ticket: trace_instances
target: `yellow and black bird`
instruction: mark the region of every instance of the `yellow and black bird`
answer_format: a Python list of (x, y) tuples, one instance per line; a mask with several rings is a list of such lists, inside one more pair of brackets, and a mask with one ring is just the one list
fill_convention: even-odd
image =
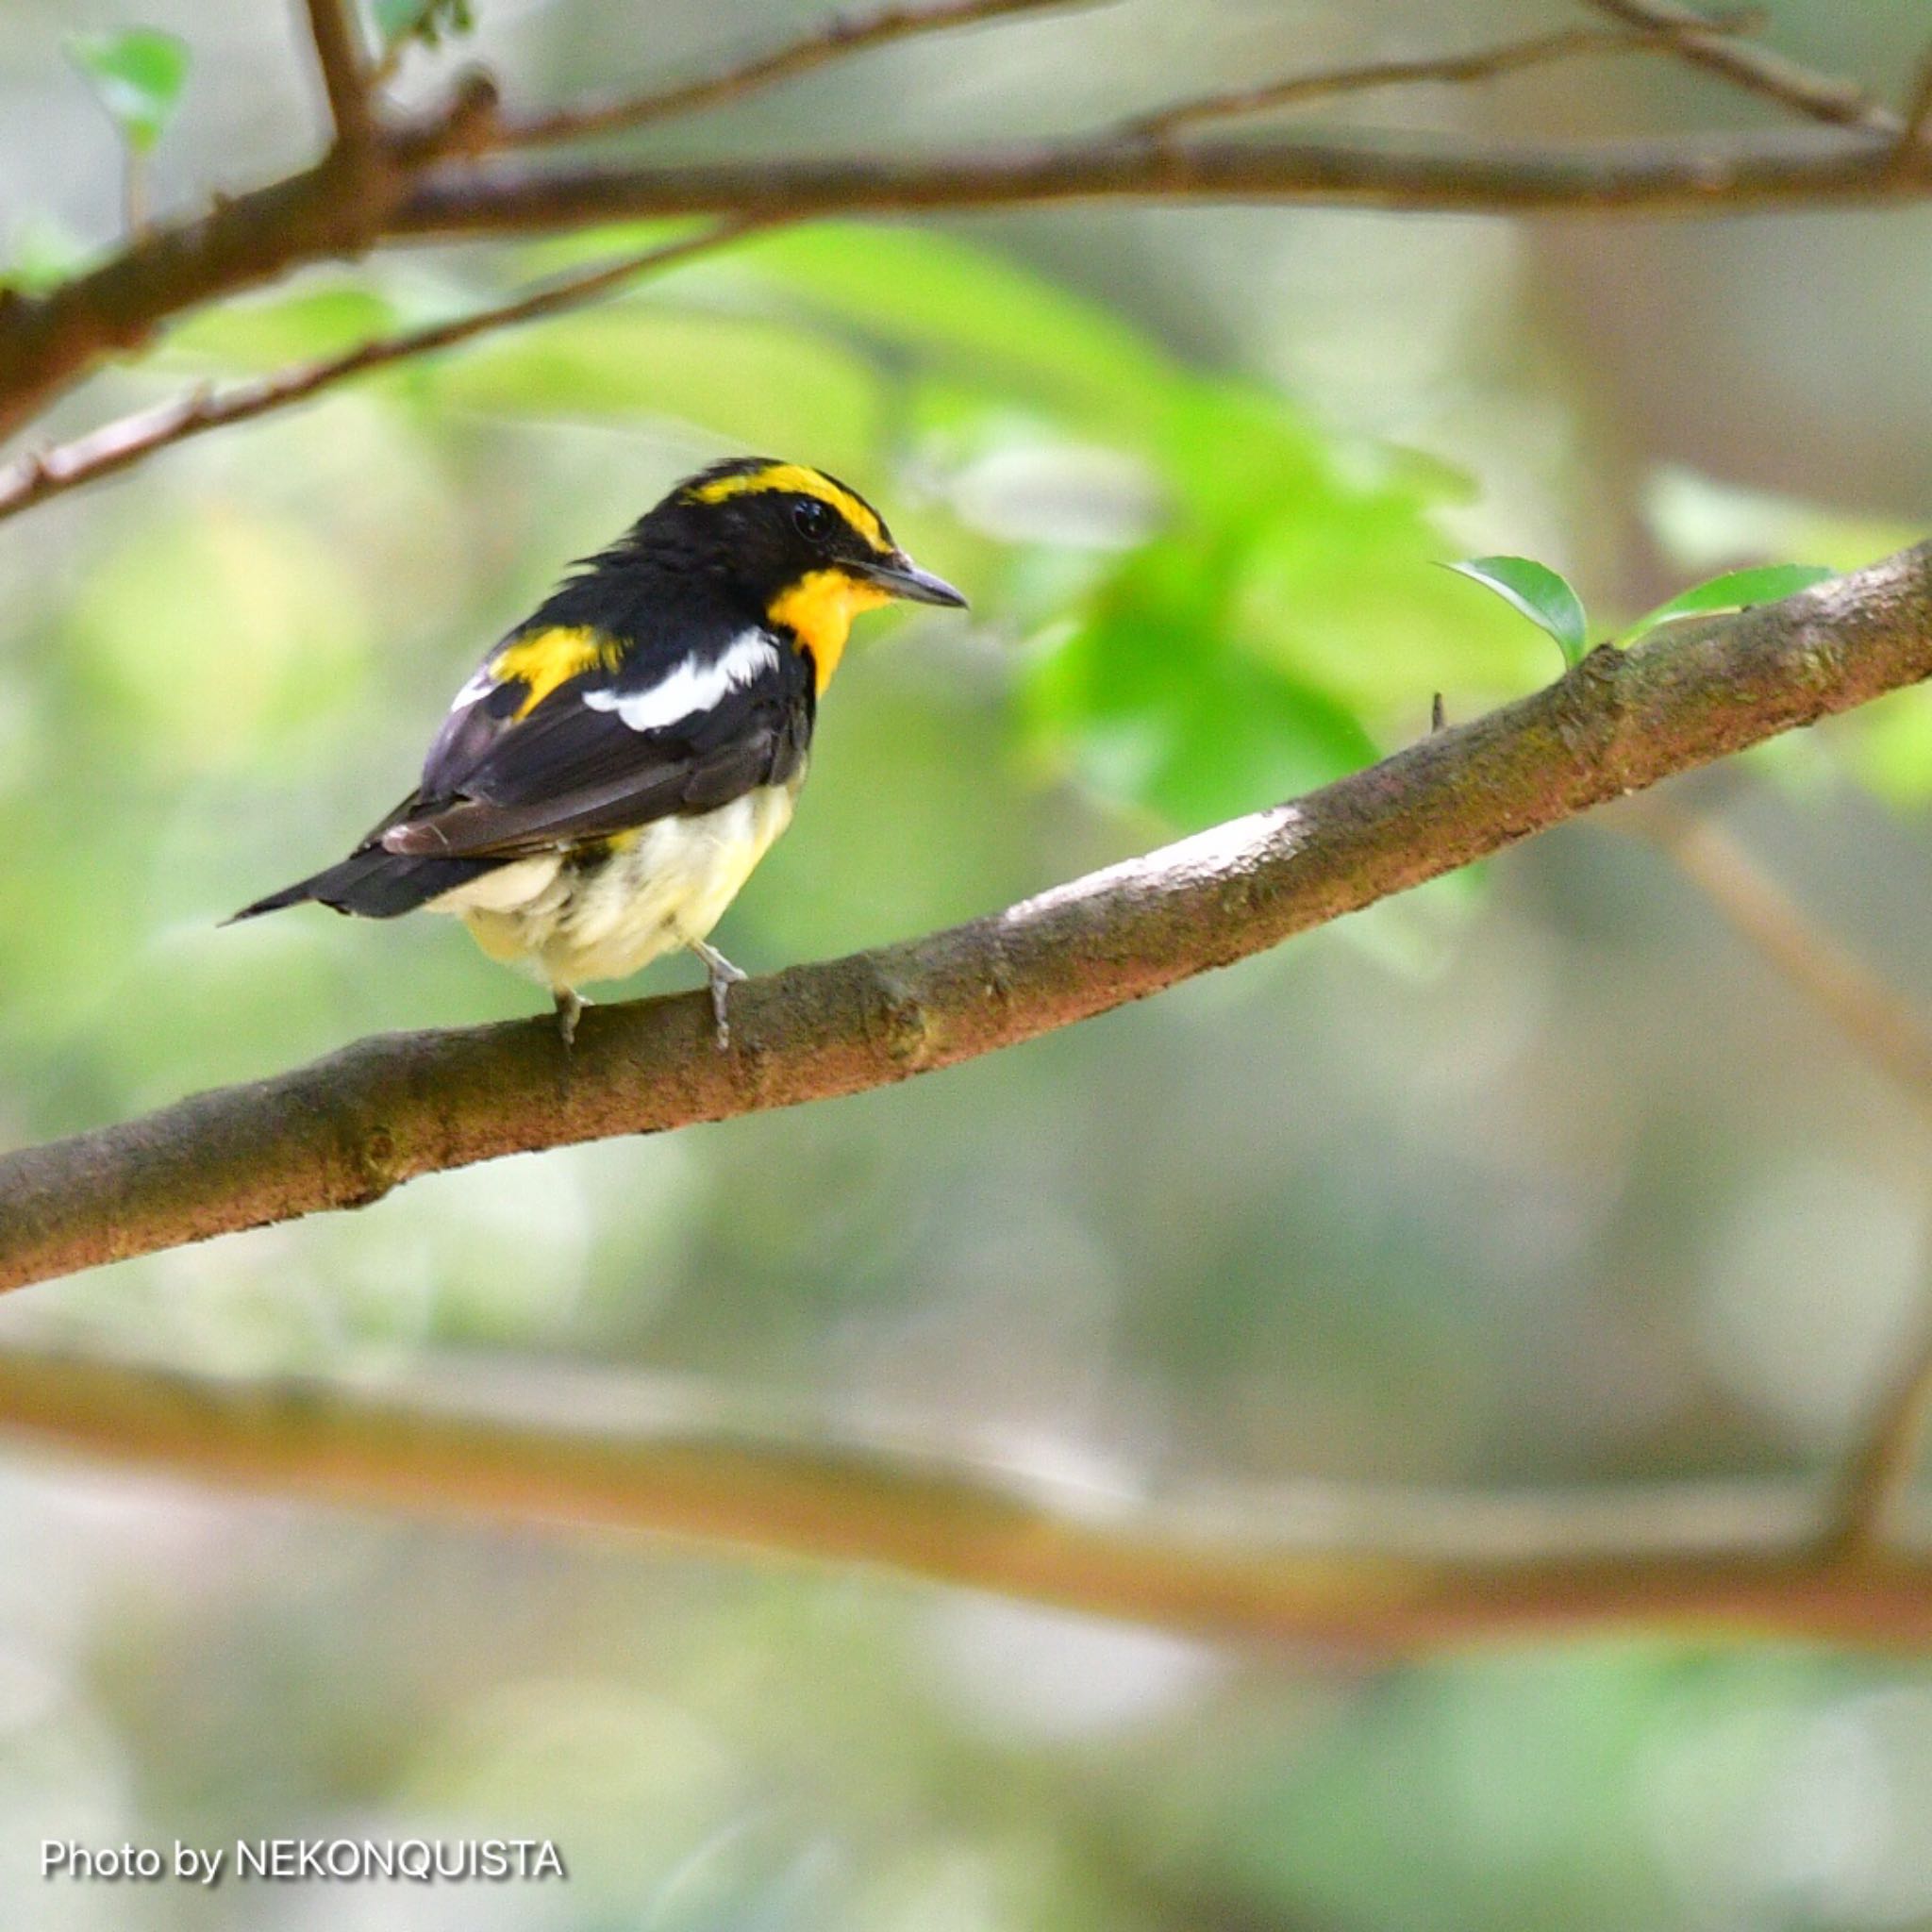
[(242, 909), (240, 920), (311, 900), (361, 917), (387, 918), (423, 908), (459, 915), (490, 956), (524, 966), (551, 988), (566, 1044), (574, 1037), (584, 984), (626, 976), (667, 951), (687, 946), (707, 965), (720, 1045), (727, 1044), (726, 989), (744, 975), (707, 942), (713, 927), (791, 818), (806, 771), (818, 701), (838, 666), (854, 615), (896, 598), (962, 608), (961, 593), (911, 562), (864, 499), (822, 471), (757, 458), (721, 462), (682, 483), (609, 548), (585, 560), (531, 617), (498, 642), (460, 691), (428, 752), (419, 786), (341, 862)]

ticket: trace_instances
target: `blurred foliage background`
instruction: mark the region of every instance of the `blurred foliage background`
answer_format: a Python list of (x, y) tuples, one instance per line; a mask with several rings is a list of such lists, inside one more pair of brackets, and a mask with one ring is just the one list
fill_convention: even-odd
[[(720, 942), (755, 970), (919, 933), (1354, 767), (1425, 728), (1433, 691), (1460, 718), (1556, 675), (1555, 646), (1437, 560), (1522, 551), (1568, 570), (1606, 625), (1709, 571), (1771, 558), (1853, 565), (1932, 522), (1932, 222), (1924, 213), (1626, 225), (1105, 209), (802, 232), (733, 247), (600, 309), (491, 341), (181, 451), (0, 531), (0, 1140), (27, 1142), (296, 1062), (366, 1032), (501, 1017), (538, 1003), (451, 927), (294, 916), (223, 932), (229, 909), (334, 854), (401, 791), (455, 683), (554, 576), (704, 459), (751, 447), (829, 466), (878, 501), (915, 555), (974, 593), (973, 621), (872, 620), (838, 679), (797, 825), (728, 917)], [(913, 1427), (965, 1453), (1129, 1487), (1374, 1481), (1575, 1485), (1826, 1468), (1924, 1296), (1928, 1199), (1924, 1125), (1614, 813), (1173, 995), (911, 1087), (645, 1141), (606, 1143), (418, 1182), (379, 1207), (180, 1252), (11, 1297), (0, 1333), (118, 1347), (237, 1374), (407, 1368), (453, 1352), (628, 1368), (644, 1402), (708, 1388), (786, 1424)], [(0, 1918), (47, 1927), (715, 1928), (1807, 1927), (1932, 1925), (1932, 1680), (1916, 1666), (1654, 1641), (1518, 1649), (1389, 1669), (1199, 1645), (865, 1574), (813, 1574), (607, 1538), (474, 1533), (262, 1505), (9, 1454), (0, 1480)], [(1467, 44), (1551, 23), (1541, 5), (1125, 0), (895, 51), (652, 138), (661, 153), (852, 148), (1108, 120), (1198, 82)], [(1930, 997), (1932, 709), (1915, 693), (1683, 788), (1905, 990)], [(147, 365), (97, 378), (60, 425), (455, 309), (635, 234), (508, 251), (433, 250), (305, 278), (183, 326)], [(0, 13), (0, 246), (17, 279), (54, 277), (117, 230), (118, 158), (62, 37), (127, 22), (111, 0), (15, 0)], [(558, 1839), (568, 1889), (42, 1887), (38, 1842), (492, 1830)], [(142, 0), (193, 49), (182, 114), (148, 167), (160, 208), (301, 161), (316, 125), (290, 9), (229, 0)], [(480, 0), (478, 47), (527, 101), (687, 71), (796, 29), (799, 7)], [(1554, 136), (1751, 123), (1760, 110), (1661, 61), (1624, 60), (1353, 104), (1350, 124)], [(1774, 0), (1783, 44), (1880, 83), (1909, 73), (1924, 20), (1911, 0)]]

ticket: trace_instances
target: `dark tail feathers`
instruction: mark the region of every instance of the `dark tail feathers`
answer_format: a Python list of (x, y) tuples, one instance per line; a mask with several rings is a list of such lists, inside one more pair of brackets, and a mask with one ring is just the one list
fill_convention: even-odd
[(315, 874), (243, 908), (224, 924), (232, 924), (311, 900), (346, 914), (382, 919), (402, 915), (502, 864), (498, 858), (457, 858), (397, 855), (374, 846)]

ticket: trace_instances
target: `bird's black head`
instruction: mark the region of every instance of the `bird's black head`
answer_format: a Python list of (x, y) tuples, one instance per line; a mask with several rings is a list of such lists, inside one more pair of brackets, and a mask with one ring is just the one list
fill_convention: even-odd
[(896, 544), (878, 513), (855, 491), (822, 471), (768, 458), (738, 458), (716, 464), (682, 483), (639, 525), (635, 540), (652, 548), (672, 547), (732, 583), (766, 621), (792, 634), (812, 658), (821, 689), (839, 660), (854, 615), (895, 598), (961, 608), (967, 600), (950, 585), (916, 566)]

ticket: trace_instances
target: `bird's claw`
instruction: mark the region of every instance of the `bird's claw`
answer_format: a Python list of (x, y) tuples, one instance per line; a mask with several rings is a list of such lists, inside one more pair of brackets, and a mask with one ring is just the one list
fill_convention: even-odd
[(703, 941), (692, 941), (691, 949), (707, 967), (708, 988), (714, 1021), (714, 1040), (719, 1052), (728, 1051), (730, 1044), (728, 997), (730, 986), (744, 981), (749, 975), (714, 948)]

